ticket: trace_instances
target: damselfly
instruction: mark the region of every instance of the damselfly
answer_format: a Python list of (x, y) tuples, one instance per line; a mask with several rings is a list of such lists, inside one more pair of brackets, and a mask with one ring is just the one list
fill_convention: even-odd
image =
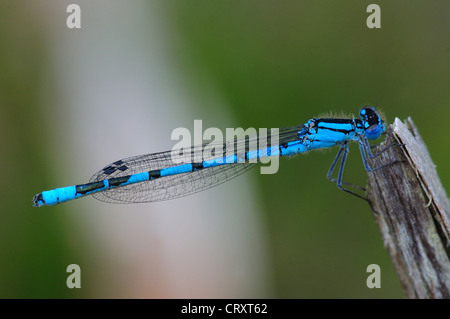
[[(348, 141), (356, 141), (359, 145), (364, 166), (367, 172), (371, 172), (390, 164), (375, 168), (369, 166), (367, 159), (379, 155), (372, 153), (369, 141), (377, 139), (385, 130), (384, 122), (373, 107), (368, 106), (360, 109), (360, 119), (350, 118), (345, 119), (329, 118), (310, 119), (306, 124), (280, 129), (277, 134), (278, 143), (274, 144), (266, 143), (265, 149), (251, 150), (249, 146), (254, 142), (262, 142), (261, 136), (230, 141), (223, 143), (223, 153), (212, 159), (195, 161), (195, 154), (204, 151), (206, 144), (191, 147), (187, 152), (192, 161), (180, 164), (181, 156), (186, 159), (186, 152), (182, 155), (177, 155), (172, 151), (136, 156), (117, 161), (107, 166), (92, 176), (89, 183), (53, 189), (34, 195), (33, 206), (53, 205), (90, 195), (99, 200), (112, 203), (137, 203), (169, 200), (192, 194), (216, 186), (237, 176), (255, 166), (255, 160), (276, 156), (290, 156), (317, 149), (329, 148), (336, 145), (340, 148), (328, 171), (327, 178), (337, 183), (338, 188), (364, 199), (364, 197), (342, 186), (353, 185), (343, 182), (343, 172), (349, 149)], [(331, 176), (341, 159), (337, 179)], [(272, 136), (268, 134), (264, 142), (273, 141)], [(239, 148), (245, 150), (242, 156), (236, 153)]]

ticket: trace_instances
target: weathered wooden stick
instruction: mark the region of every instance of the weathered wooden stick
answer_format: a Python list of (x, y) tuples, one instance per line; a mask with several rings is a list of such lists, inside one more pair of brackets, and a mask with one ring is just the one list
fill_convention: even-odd
[(389, 127), (385, 143), (373, 150), (374, 154), (393, 142), (405, 145), (390, 147), (370, 162), (372, 167), (378, 167), (387, 163), (399, 161), (369, 174), (367, 195), (386, 246), (398, 274), (407, 298), (450, 298), (450, 205), (427, 149), (412, 120), (409, 118), (403, 123), (396, 117), (394, 124)]

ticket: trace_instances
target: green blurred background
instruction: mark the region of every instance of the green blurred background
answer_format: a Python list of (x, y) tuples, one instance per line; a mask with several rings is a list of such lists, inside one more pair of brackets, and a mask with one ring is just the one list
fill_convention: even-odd
[[(93, 205), (112, 207), (92, 200), (49, 208), (31, 208), (32, 195), (45, 189), (87, 181), (91, 174), (112, 158), (93, 161), (88, 151), (83, 156), (84, 161), (92, 161), (90, 168), (69, 166), (77, 172), (75, 181), (58, 173), (68, 171), (63, 159), (81, 155), (69, 152), (83, 139), (69, 129), (74, 122), (61, 108), (62, 97), (59, 73), (71, 78), (73, 70), (57, 70), (52, 52), (61, 37), (68, 43), (78, 37), (101, 33), (93, 21), (102, 20), (104, 30), (119, 30), (104, 35), (112, 42), (131, 37), (151, 50), (153, 41), (146, 34), (158, 32), (165, 54), (162, 58), (171, 65), (175, 79), (187, 94), (200, 100), (209, 95), (218, 95), (223, 102), (217, 105), (205, 102), (188, 109), (179, 103), (185, 118), (166, 122), (167, 130), (158, 136), (162, 149), (147, 148), (149, 152), (171, 149), (170, 133), (172, 129), (194, 120), (207, 118), (205, 126), (272, 128), (297, 125), (326, 112), (341, 112), (357, 115), (361, 105), (374, 105), (382, 109), (389, 123), (411, 116), (427, 144), (445, 189), (450, 187), (450, 174), (447, 119), (450, 115), (450, 3), (446, 1), (377, 1), (381, 8), (381, 29), (367, 29), (366, 22), (368, 1), (153, 1), (149, 2), (101, 1), (93, 7), (86, 1), (75, 1), (82, 9), (82, 30), (68, 30), (65, 25), (67, 1), (13, 1), (0, 0), (0, 128), (2, 180), (0, 184), (0, 298), (180, 297), (175, 292), (164, 288), (169, 277), (156, 279), (152, 274), (137, 274), (133, 281), (149, 275), (147, 290), (120, 290), (131, 270), (123, 264), (125, 274), (119, 283), (115, 282), (122, 266), (115, 265), (119, 251), (94, 248), (95, 234), (102, 231), (102, 225), (80, 220), (97, 212)], [(263, 246), (266, 265), (246, 254), (250, 267), (268, 269), (258, 280), (268, 282), (260, 290), (257, 285), (247, 293), (230, 290), (225, 293), (214, 293), (215, 286), (222, 282), (239, 280), (233, 277), (216, 282), (209, 277), (210, 292), (182, 296), (184, 297), (365, 298), (403, 298), (401, 286), (367, 204), (338, 190), (324, 176), (336, 152), (323, 151), (280, 161), (280, 171), (273, 175), (260, 175), (256, 170), (248, 174), (265, 240)], [(357, 148), (352, 147), (345, 174), (345, 179), (364, 186), (366, 177)], [(84, 288), (76, 290), (67, 289), (65, 268), (72, 263), (81, 264)], [(374, 263), (380, 265), (382, 272), (381, 289), (368, 289), (366, 267)], [(141, 16), (158, 17), (163, 29), (155, 30), (132, 15), (138, 11)], [(91, 43), (81, 42), (85, 53), (102, 44), (102, 37), (91, 37)], [(111, 214), (109, 219), (146, 217), (152, 211), (125, 215)], [(124, 130), (117, 115), (118, 126), (107, 126), (107, 131), (122, 135)], [(130, 60), (142, 46), (124, 48)], [(121, 2), (122, 14), (111, 19), (109, 14)], [(79, 48), (75, 45), (65, 50), (76, 56)], [(126, 112), (132, 105), (123, 106), (110, 112)], [(157, 103), (152, 103), (151, 115), (159, 112)], [(243, 203), (249, 199), (234, 197), (228, 200)], [(97, 55), (98, 64), (109, 57)], [(233, 233), (226, 229), (224, 236), (234, 237)], [(182, 211), (171, 211), (173, 219)], [(102, 125), (102, 118), (96, 118), (93, 122)], [(202, 264), (204, 260), (193, 260), (189, 263)], [(130, 227), (126, 232), (141, 232)], [(89, 110), (96, 116), (93, 104)]]

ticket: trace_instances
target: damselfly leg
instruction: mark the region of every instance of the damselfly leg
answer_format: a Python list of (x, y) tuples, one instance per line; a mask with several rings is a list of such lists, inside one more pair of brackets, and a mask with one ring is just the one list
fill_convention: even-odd
[[(354, 184), (343, 181), (343, 173), (349, 150), (349, 146), (347, 142), (344, 142), (341, 146), (329, 169), (327, 173), (327, 177), (330, 181), (335, 182), (338, 188), (359, 198), (363, 199), (367, 201), (367, 198), (348, 189), (343, 187), (342, 184), (365, 192), (366, 190), (365, 188)], [(367, 158), (373, 159), (378, 156), (393, 146), (401, 146), (404, 144), (393, 143), (384, 148), (380, 151), (375, 154), (372, 153), (371, 149), (372, 145), (370, 145), (368, 141), (365, 137), (361, 137), (361, 138), (358, 142), (362, 158), (363, 164), (367, 172), (373, 172), (375, 171), (393, 164), (399, 162), (398, 160), (394, 161), (388, 163), (375, 168), (371, 168), (368, 163)], [(332, 176), (335, 169), (340, 159), (341, 161), (337, 178), (333, 178)]]

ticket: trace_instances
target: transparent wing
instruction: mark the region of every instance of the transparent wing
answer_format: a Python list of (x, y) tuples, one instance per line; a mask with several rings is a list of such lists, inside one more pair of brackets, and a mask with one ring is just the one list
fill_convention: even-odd
[[(116, 203), (137, 203), (169, 200), (185, 196), (211, 188), (234, 178), (254, 167), (258, 164), (242, 160), (241, 162), (225, 164), (213, 167), (201, 169), (191, 172), (166, 176), (147, 181), (115, 188), (92, 194), (97, 199), (105, 202)], [(159, 170), (176, 166), (185, 163), (201, 163), (207, 149), (210, 158), (217, 158), (227, 154), (244, 153), (261, 141), (258, 136), (253, 136), (223, 143), (207, 144), (192, 147), (182, 152), (175, 152), (169, 151), (131, 157), (117, 161), (107, 166), (92, 176), (89, 182), (94, 182), (117, 177), (127, 176), (138, 173)], [(281, 129), (276, 136), (280, 144), (298, 137), (298, 126), (293, 128)], [(264, 145), (271, 146), (274, 135), (268, 134)], [(267, 146), (259, 150), (261, 157), (267, 156)]]

